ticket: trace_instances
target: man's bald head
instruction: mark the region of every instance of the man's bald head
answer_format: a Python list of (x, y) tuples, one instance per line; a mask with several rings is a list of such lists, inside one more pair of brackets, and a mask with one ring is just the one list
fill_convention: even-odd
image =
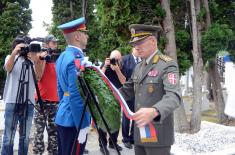
[(110, 55), (110, 59), (116, 58), (115, 59), (117, 60), (121, 60), (121, 56), (122, 58), (120, 51), (116, 50), (112, 51)]

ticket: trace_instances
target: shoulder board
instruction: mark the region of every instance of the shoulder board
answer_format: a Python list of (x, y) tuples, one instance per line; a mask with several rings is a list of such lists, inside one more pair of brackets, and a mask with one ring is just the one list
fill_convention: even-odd
[(174, 60), (168, 56), (161, 54), (160, 57), (161, 59), (167, 62)]
[(159, 55), (158, 54), (154, 54), (156, 55), (153, 57), (153, 59), (152, 63), (155, 64), (157, 63), (159, 59)]

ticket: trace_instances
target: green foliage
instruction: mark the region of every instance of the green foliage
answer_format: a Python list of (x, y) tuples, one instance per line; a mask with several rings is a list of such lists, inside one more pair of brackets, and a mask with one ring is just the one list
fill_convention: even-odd
[(209, 4), (210, 5), (210, 9), (212, 17), (212, 19), (214, 23), (227, 24), (230, 26), (233, 31), (235, 31), (235, 17), (234, 19), (235, 11), (235, 2), (230, 0), (226, 1), (216, 0), (211, 0)]
[(5, 0), (0, 2), (0, 22), (1, 20), (0, 29), (0, 58), (1, 56), (0, 64), (0, 73), (1, 77), (0, 78), (3, 82), (5, 79), (5, 72), (2, 67), (3, 66), (6, 55), (10, 53), (12, 49), (11, 48), (12, 42), (15, 37), (20, 34), (22, 34), (27, 35), (29, 31), (31, 28), (31, 9), (29, 9), (29, 1), (27, 0), (13, 0), (15, 1), (9, 0)]
[(160, 4), (157, 4), (155, 10), (156, 15), (159, 17), (161, 17), (162, 20), (166, 15), (166, 13), (162, 8)]
[(176, 36), (177, 52), (177, 56), (180, 72), (181, 75), (183, 75), (189, 68), (192, 64), (193, 59), (190, 50), (192, 46), (191, 44), (190, 35), (186, 30), (179, 30), (176, 32)]
[[(118, 102), (112, 93), (110, 88), (105, 84), (103, 80), (97, 73), (94, 69), (90, 68), (86, 68), (84, 72), (81, 75), (81, 76), (89, 86), (91, 90), (97, 98), (99, 102), (99, 107), (106, 121), (109, 126), (111, 133), (118, 131), (120, 127), (121, 115), (121, 110), (120, 106)], [(89, 103), (92, 108), (92, 112), (94, 113), (98, 126), (104, 131), (106, 131), (105, 125), (104, 125), (102, 120), (94, 103)], [(81, 90), (81, 86), (79, 86), (81, 94), (82, 94), (84, 101), (85, 99), (85, 95)]]
[(191, 65), (192, 67), (192, 61), (190, 57), (191, 56), (190, 53), (188, 53), (183, 51), (177, 50), (177, 56), (179, 68), (180, 75), (184, 75), (187, 70), (188, 70)]
[[(98, 0), (95, 2), (96, 12), (89, 10), (89, 14), (94, 17), (93, 20), (89, 20), (88, 24), (89, 30), (89, 36), (90, 36), (88, 48), (89, 50), (89, 55), (91, 59), (96, 60), (94, 59), (104, 60), (111, 51), (115, 49), (119, 49), (123, 55), (128, 53), (132, 50), (128, 43), (130, 39), (130, 33), (128, 29), (129, 25), (136, 23), (151, 23), (154, 21), (155, 24), (160, 24), (161, 19), (165, 16), (165, 13), (157, 2), (150, 0), (145, 0), (143, 3), (143, 0), (108, 0), (110, 1), (104, 0)], [(159, 47), (163, 47), (160, 44)]]
[(98, 27), (96, 27), (97, 31), (99, 32), (98, 36), (98, 40), (96, 40), (96, 45), (93, 50), (91, 47), (91, 52), (96, 51), (98, 57), (102, 59), (104, 59), (110, 52), (111, 51), (117, 48), (123, 53), (128, 53), (130, 49), (130, 46), (128, 49), (128, 42), (130, 34), (128, 28), (130, 22), (139, 20), (138, 19), (138, 17), (134, 14), (131, 13), (130, 4), (130, 0), (125, 1), (123, 0), (118, 1), (112, 0), (111, 0), (107, 3), (103, 0), (98, 0), (97, 3), (97, 14), (98, 22), (97, 20)]
[[(59, 44), (58, 44), (60, 49), (65, 49), (66, 45), (66, 43), (61, 30), (60, 31), (57, 27), (62, 24), (78, 18), (81, 17), (82, 13), (82, 9), (81, 5), (82, 1), (80, 0), (71, 0), (67, 1), (61, 0), (53, 0), (52, 14), (53, 14), (52, 24), (48, 29), (49, 32), (54, 35), (59, 39)], [(72, 8), (70, 8), (70, 3), (72, 4)]]
[(206, 10), (203, 6), (203, 9), (202, 7), (198, 15), (197, 16), (197, 21), (202, 22), (203, 22), (206, 17)]
[[(212, 19), (214, 23), (225, 24), (227, 24), (229, 29), (230, 29), (234, 32), (232, 33), (235, 34), (235, 17), (234, 19), (235, 13), (235, 1), (229, 0), (229, 1), (211, 0), (209, 4), (210, 4), (210, 8), (212, 16)], [(230, 54), (234, 59), (235, 56), (235, 48), (234, 44), (235, 40), (235, 36), (233, 36), (230, 40), (228, 48), (225, 48), (228, 50)], [(226, 44), (225, 46), (227, 46), (227, 41)]]
[(189, 32), (188, 32), (184, 29), (180, 29), (182, 30), (178, 30), (176, 33), (176, 40), (177, 48), (179, 48), (179, 49), (187, 51), (191, 49), (192, 45), (191, 47), (191, 39), (190, 41), (191, 36), (190, 36)]
[(171, 3), (171, 9), (174, 22), (175, 30), (176, 43), (177, 51), (177, 56), (180, 73), (182, 75), (189, 69), (192, 64), (193, 60), (191, 51), (192, 49), (192, 42), (190, 32), (190, 27), (186, 27), (185, 29), (185, 22), (186, 18), (188, 23), (189, 21), (189, 11), (190, 9), (186, 1), (182, 0), (172, 0)]
[[(131, 48), (128, 44), (130, 37), (130, 33), (128, 29), (129, 25), (135, 23), (146, 23), (151, 24), (154, 20), (154, 24), (161, 24), (166, 13), (161, 7), (160, 0), (154, 1), (150, 0), (88, 0), (87, 16), (86, 20), (88, 29), (89, 29), (88, 54), (91, 60), (103, 60), (113, 49), (119, 49), (123, 55), (129, 53)], [(193, 60), (191, 52), (192, 48), (190, 17), (190, 2), (183, 0), (171, 0), (171, 10), (174, 21), (176, 36), (176, 40), (178, 60), (181, 74), (191, 66)], [(234, 31), (235, 25), (234, 11), (235, 9), (235, 2), (229, 1), (213, 0), (209, 0), (209, 5), (212, 19), (212, 23), (227, 24), (232, 31)], [(53, 11), (53, 25), (51, 29), (52, 33), (56, 35), (62, 42), (61, 44), (65, 45), (63, 37), (57, 27), (60, 24), (66, 22), (71, 19), (70, 1), (66, 3), (62, 0), (53, 0), (54, 4)], [(72, 2), (77, 6), (73, 8), (75, 18), (81, 17), (81, 0), (76, 0)], [(205, 48), (203, 48), (203, 52), (204, 59), (211, 59), (211, 56), (215, 56), (215, 53), (206, 51), (205, 50), (209, 49), (209, 39), (207, 44), (205, 42)], [(205, 8), (201, 8), (199, 15), (197, 17), (199, 22), (205, 23), (205, 19), (206, 13)], [(163, 51), (166, 41), (164, 34), (160, 38), (158, 47)], [(221, 44), (225, 43), (228, 46), (228, 41), (224, 40)], [(187, 27), (184, 23), (188, 23)], [(202, 35), (206, 34), (206, 32)]]
[(222, 50), (227, 50), (228, 48), (229, 42), (231, 41), (234, 34), (227, 24), (214, 24), (203, 34), (202, 39), (203, 57), (204, 60), (209, 60), (207, 61), (213, 60), (218, 52)]
[(183, 0), (173, 0), (169, 1), (171, 2), (171, 8), (172, 16), (173, 18), (176, 31), (179, 29), (183, 29), (184, 27), (185, 21), (185, 17), (189, 18), (190, 10), (189, 11), (190, 7), (190, 6), (187, 5), (187, 1)]

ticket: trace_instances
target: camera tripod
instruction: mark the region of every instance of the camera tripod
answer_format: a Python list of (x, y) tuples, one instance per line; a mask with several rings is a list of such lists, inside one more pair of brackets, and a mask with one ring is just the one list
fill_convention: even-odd
[[(115, 148), (116, 152), (117, 150), (118, 155), (121, 155), (120, 152), (117, 147), (110, 135), (111, 135), (110, 129), (103, 115), (99, 106), (96, 98), (88, 84), (86, 82), (84, 78), (80, 76), (78, 76), (79, 86), (80, 86), (85, 97), (85, 101), (84, 105), (80, 122), (78, 127), (77, 130), (76, 136), (74, 141), (71, 153), (71, 155), (77, 155), (76, 148), (77, 144), (77, 140), (81, 129), (82, 124), (85, 114), (87, 107), (88, 106), (91, 116), (93, 119), (96, 127), (98, 127), (97, 122), (95, 118), (94, 113), (91, 107), (91, 104), (95, 103), (95, 106), (97, 109), (102, 121), (104, 124), (109, 136), (112, 143)], [(100, 140), (102, 147), (104, 151), (105, 155), (107, 155), (107, 153), (104, 148), (105, 147), (102, 141), (103, 140)], [(100, 131), (98, 130), (97, 129), (98, 133), (98, 134), (100, 138)], [(82, 74), (81, 72), (80, 74)]]
[[(22, 63), (22, 67), (21, 70), (20, 75), (17, 92), (15, 106), (13, 112), (13, 117), (11, 127), (11, 132), (9, 146), (9, 152), (11, 152), (10, 150), (12, 145), (13, 145), (14, 132), (15, 128), (17, 128), (18, 119), (18, 115), (22, 117), (21, 126), (20, 130), (19, 131), (22, 143), (23, 144), (18, 146), (20, 146), (22, 151), (19, 153), (23, 155), (27, 154), (26, 150), (25, 149), (24, 143), (26, 136), (26, 128), (29, 110), (28, 112), (29, 103), (33, 105), (32, 101), (30, 101), (29, 96), (30, 75), (30, 71), (31, 69), (34, 84), (36, 89), (36, 92), (38, 97), (38, 101), (40, 108), (39, 112), (41, 112), (44, 116), (45, 117), (43, 106), (43, 102), (41, 97), (40, 94), (36, 79), (36, 75), (33, 67), (33, 63), (26, 57), (28, 56), (23, 56), (24, 60)], [(16, 61), (15, 62), (17, 61), (19, 57), (18, 57)], [(47, 124), (46, 127), (47, 129)]]

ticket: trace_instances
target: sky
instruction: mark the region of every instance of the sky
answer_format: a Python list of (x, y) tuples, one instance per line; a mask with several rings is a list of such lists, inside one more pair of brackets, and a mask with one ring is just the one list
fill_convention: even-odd
[(52, 6), (52, 0), (31, 0), (30, 7), (32, 10), (32, 28), (29, 32), (29, 36), (32, 38), (39, 37), (45, 37), (48, 33), (45, 27), (43, 27), (43, 22), (48, 23), (46, 24), (51, 24), (52, 16), (51, 10)]

